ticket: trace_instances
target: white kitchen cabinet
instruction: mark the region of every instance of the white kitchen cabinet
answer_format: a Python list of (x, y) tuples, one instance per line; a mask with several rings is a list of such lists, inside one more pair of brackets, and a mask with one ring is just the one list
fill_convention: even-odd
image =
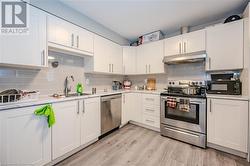
[(98, 138), (100, 136), (101, 132), (101, 127), (100, 120), (101, 122), (100, 115), (100, 98), (98, 97), (96, 98), (92, 98), (86, 99), (79, 101), (82, 103), (81, 106), (82, 113), (81, 120), (81, 145), (83, 145)]
[(47, 50), (46, 27), (46, 14), (43, 12), (31, 6), (30, 7), (30, 20), (28, 26), (28, 34), (24, 34), (18, 35), (19, 34), (11, 35), (0, 35), (0, 65), (11, 65), (27, 67), (47, 67)]
[(160, 127), (160, 95), (154, 94), (143, 94), (142, 97), (142, 115), (143, 113), (142, 120), (143, 120), (142, 123), (146, 125), (154, 127), (159, 129)]
[(93, 41), (94, 43), (94, 34), (86, 30), (68, 22), (54, 16), (48, 16), (48, 44), (51, 50), (52, 49), (56, 49), (67, 52), (71, 52), (80, 55), (88, 55), (93, 56), (94, 46)]
[(236, 150), (242, 152), (247, 153), (247, 149), (248, 117), (248, 101), (231, 100), (219, 99), (208, 99), (207, 102), (207, 128), (208, 142), (217, 145)]
[(54, 126), (52, 128), (52, 158), (53, 160), (75, 149), (80, 146), (81, 141), (80, 130), (81, 132), (80, 126), (81, 121), (80, 123), (81, 118), (80, 113), (80, 101), (70, 101), (66, 102), (58, 103), (53, 104), (54, 112), (55, 112), (56, 122)]
[(205, 41), (206, 43), (206, 36), (204, 28), (203, 30), (200, 30), (184, 34), (183, 37), (183, 53), (190, 53), (195, 52), (204, 51), (206, 50), (206, 46)]
[(34, 111), (41, 106), (35, 106), (31, 107), (27, 107), (8, 110), (0, 112), (0, 165), (32, 165), (41, 166), (46, 164), (51, 161), (51, 130), (48, 126), (47, 122), (47, 118), (43, 116), (38, 116), (34, 115)]
[(163, 73), (165, 72), (164, 63), (162, 62), (164, 55), (164, 41), (162, 40), (154, 42), (153, 42), (141, 45), (137, 47), (137, 73), (140, 74), (156, 74)]
[(199, 30), (197, 31), (191, 32), (181, 35), (165, 39), (164, 41), (165, 43), (165, 56), (177, 55), (182, 54), (186, 54), (194, 52), (205, 51), (206, 49), (206, 44), (205, 46), (206, 39), (205, 30)]
[(243, 20), (238, 20), (240, 21), (235, 21), (230, 23), (217, 25), (210, 27), (209, 26), (206, 30), (206, 47), (208, 59), (206, 66), (206, 70), (225, 70), (242, 69), (243, 67)]
[(127, 93), (123, 94), (122, 111), (122, 124), (126, 124), (129, 120), (131, 120), (135, 122), (141, 123), (142, 121), (142, 97), (140, 93)]
[(165, 50), (165, 56), (177, 55), (182, 53), (182, 36), (173, 36), (175, 37), (168, 38), (164, 40)]
[(122, 74), (122, 47), (119, 45), (109, 40), (97, 35), (95, 35), (94, 40), (94, 58), (90, 58), (86, 59), (86, 71), (89, 72), (105, 73), (112, 74)]
[(127, 75), (131, 75), (136, 74), (137, 70), (136, 72), (137, 62), (137, 54), (136, 52), (137, 48), (135, 47), (128, 46), (124, 46), (123, 49), (123, 74)]

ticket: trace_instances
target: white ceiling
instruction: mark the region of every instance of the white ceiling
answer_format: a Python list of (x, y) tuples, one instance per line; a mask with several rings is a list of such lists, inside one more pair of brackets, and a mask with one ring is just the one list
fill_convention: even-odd
[(231, 14), (236, 13), (242, 10), (248, 0), (60, 0), (60, 1), (103, 25), (127, 39), (133, 41), (139, 36), (157, 30), (161, 30), (165, 33), (171, 33), (179, 30), (181, 26), (194, 26), (221, 19)]

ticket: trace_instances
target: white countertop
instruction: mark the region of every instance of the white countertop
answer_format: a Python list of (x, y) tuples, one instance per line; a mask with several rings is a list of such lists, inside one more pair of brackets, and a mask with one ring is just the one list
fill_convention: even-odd
[(227, 95), (213, 94), (207, 94), (207, 98), (212, 98), (221, 99), (236, 100), (240, 100), (249, 101), (249, 96), (235, 95)]
[[(40, 98), (35, 100), (17, 101), (19, 102), (4, 103), (0, 104), (0, 111), (17, 108), (31, 106), (54, 103), (67, 101), (78, 100), (89, 98), (98, 97), (109, 95), (127, 93), (139, 93), (152, 94), (161, 95), (159, 94), (163, 91), (158, 90), (154, 91), (140, 90), (118, 90), (116, 91), (109, 91), (105, 92), (103, 91), (99, 91), (95, 94), (91, 95), (80, 96), (68, 97), (62, 97), (58, 98), (50, 97), (49, 95), (45, 95), (38, 97)], [(84, 92), (87, 93), (89, 92)]]

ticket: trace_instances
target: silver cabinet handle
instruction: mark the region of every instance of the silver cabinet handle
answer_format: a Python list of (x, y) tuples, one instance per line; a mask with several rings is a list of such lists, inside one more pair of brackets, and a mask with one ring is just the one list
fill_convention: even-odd
[(186, 42), (184, 42), (184, 53), (186, 53)]
[(210, 98), (210, 112), (212, 112), (212, 100)]
[(146, 109), (146, 111), (155, 112), (155, 110), (151, 109)]
[(209, 69), (211, 69), (211, 57), (209, 57)]
[(123, 96), (123, 102), (125, 105), (125, 93)]
[(146, 67), (146, 73), (148, 73), (147, 68), (147, 64)]
[(111, 72), (111, 64), (109, 64), (109, 72)]
[(123, 73), (125, 74), (126, 73), (125, 69), (125, 65), (123, 65)]
[(77, 48), (79, 48), (79, 36), (77, 34)]
[(83, 108), (82, 112), (85, 113), (85, 103), (83, 99)]
[(144, 98), (149, 101), (154, 101), (154, 98)]
[(41, 53), (41, 65), (44, 65), (45, 67), (45, 51), (44, 49)]
[(114, 64), (112, 64), (112, 72), (113, 74), (113, 70)]
[(155, 123), (155, 121), (147, 119), (146, 118), (146, 122)]
[(72, 34), (71, 37), (71, 45), (73, 48), (74, 44), (74, 34)]
[(181, 54), (182, 51), (180, 50), (182, 50), (181, 43), (180, 41), (179, 43), (179, 53)]
[(81, 113), (80, 112), (80, 109), (79, 111), (80, 107), (80, 101), (78, 101), (77, 105), (78, 103), (77, 114)]
[(151, 73), (151, 65), (149, 63), (149, 73)]

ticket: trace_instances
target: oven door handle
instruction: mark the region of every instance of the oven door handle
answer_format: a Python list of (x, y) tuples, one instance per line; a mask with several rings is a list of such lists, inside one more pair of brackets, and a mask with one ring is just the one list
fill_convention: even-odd
[(165, 129), (175, 132), (176, 132), (187, 135), (191, 136), (195, 136), (195, 137), (199, 138), (199, 135), (189, 133), (177, 130), (173, 129), (167, 127), (167, 129), (165, 126)]

